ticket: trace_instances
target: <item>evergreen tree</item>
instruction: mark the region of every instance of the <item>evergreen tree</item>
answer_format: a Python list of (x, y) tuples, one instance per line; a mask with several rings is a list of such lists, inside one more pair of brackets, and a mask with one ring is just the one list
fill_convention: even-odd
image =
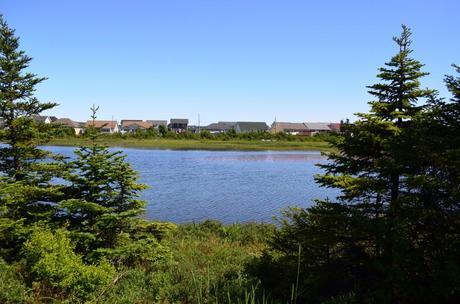
[(339, 151), (330, 155), (328, 164), (323, 166), (327, 174), (316, 178), (322, 186), (338, 188), (344, 193), (338, 200), (354, 210), (366, 215), (369, 227), (367, 236), (362, 240), (357, 240), (356, 244), (363, 251), (377, 257), (383, 271), (374, 275), (383, 276), (376, 282), (388, 290), (388, 299), (392, 301), (408, 291), (404, 290), (411, 279), (410, 270), (407, 269), (410, 257), (406, 254), (414, 248), (408, 235), (414, 233), (407, 217), (412, 207), (421, 207), (413, 204), (411, 193), (416, 192), (417, 185), (413, 183), (420, 172), (419, 166), (412, 166), (414, 154), (418, 152), (414, 147), (417, 137), (424, 137), (415, 126), (418, 118), (424, 110), (424, 106), (420, 104), (433, 96), (436, 91), (420, 88), (420, 78), (428, 74), (421, 71), (423, 65), (411, 57), (411, 31), (404, 25), (400, 37), (393, 38), (399, 48), (399, 52), (383, 67), (378, 75), (382, 82), (369, 87), (369, 91), (376, 99), (370, 102), (371, 110), (369, 114), (360, 114), (361, 119), (354, 124), (346, 126), (343, 134), (335, 138), (332, 143)]
[(144, 212), (145, 202), (139, 199), (139, 192), (147, 187), (137, 183), (137, 174), (125, 160), (125, 155), (120, 151), (111, 152), (108, 147), (98, 142), (99, 131), (94, 125), (98, 108), (93, 106), (91, 110), (93, 123), (86, 131), (88, 137), (91, 141), (90, 146), (83, 146), (75, 151), (76, 159), (69, 163), (70, 172), (66, 178), (70, 184), (65, 191), (68, 199), (61, 202), (60, 206), (63, 210), (60, 215), (60, 220), (66, 223), (67, 229), (74, 232), (74, 236), (78, 241), (80, 247), (76, 248), (86, 254), (93, 254), (104, 251), (103, 249), (120, 249), (129, 241), (137, 237), (134, 232), (139, 229), (143, 222), (137, 217)]
[[(295, 256), (294, 244), (300, 244), (303, 250), (300, 274), (304, 274), (299, 293), (311, 301), (320, 302), (340, 295), (361, 302), (393, 303), (398, 302), (444, 302), (453, 299), (458, 292), (458, 232), (458, 195), (458, 107), (455, 102), (445, 104), (437, 98), (435, 91), (421, 88), (420, 79), (428, 73), (421, 71), (423, 65), (411, 57), (411, 31), (403, 25), (402, 34), (394, 39), (400, 51), (378, 73), (381, 82), (369, 87), (369, 93), (376, 98), (369, 103), (371, 107), (370, 113), (357, 115), (361, 118), (353, 124), (344, 124), (341, 133), (329, 138), (336, 152), (330, 153), (328, 163), (321, 166), (326, 172), (316, 178), (320, 185), (341, 190), (340, 194), (335, 201), (322, 201), (312, 208), (288, 214), (272, 248), (287, 258)], [(455, 96), (458, 86), (457, 79), (447, 76), (446, 83)]]
[(60, 175), (62, 168), (56, 161), (59, 157), (36, 147), (40, 144), (46, 143), (49, 138), (47, 129), (34, 123), (33, 117), (44, 111), (54, 107), (56, 103), (43, 103), (34, 97), (35, 87), (45, 79), (26, 71), (32, 59), (19, 49), (19, 38), (15, 37), (14, 32), (0, 15), (0, 115), (4, 121), (4, 127), (0, 132), (0, 140), (3, 144), (0, 149), (0, 252), (6, 255), (8, 259), (15, 256), (9, 254), (18, 244), (26, 230), (24, 225), (39, 220), (48, 220), (53, 213), (53, 203), (59, 200), (60, 192), (60, 186), (51, 184), (52, 178)]

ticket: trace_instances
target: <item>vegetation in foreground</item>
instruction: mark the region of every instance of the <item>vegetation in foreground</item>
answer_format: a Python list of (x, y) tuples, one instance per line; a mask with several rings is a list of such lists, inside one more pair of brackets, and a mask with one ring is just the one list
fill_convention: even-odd
[[(368, 87), (373, 97), (370, 113), (361, 114), (358, 122), (344, 126), (344, 132), (328, 139), (335, 150), (329, 156), (330, 163), (322, 165), (326, 173), (316, 177), (319, 185), (341, 189), (341, 195), (333, 200), (318, 201), (310, 209), (287, 209), (277, 226), (268, 224), (238, 224), (225, 226), (213, 221), (178, 226), (170, 223), (149, 222), (140, 218), (146, 203), (138, 198), (145, 186), (137, 182), (137, 176), (120, 152), (111, 152), (100, 140), (98, 129), (90, 128), (87, 133), (88, 142), (75, 150), (76, 158), (69, 160), (38, 148), (49, 141), (54, 131), (46, 126), (35, 124), (31, 117), (53, 107), (55, 103), (41, 103), (33, 95), (35, 86), (45, 79), (24, 72), (31, 59), (18, 49), (18, 38), (0, 17), (0, 110), (6, 126), (0, 133), (0, 140), (5, 143), (0, 150), (0, 302), (5, 303), (456, 303), (460, 295), (460, 162), (460, 77), (446, 76), (445, 82), (452, 97), (449, 102), (439, 98), (436, 91), (419, 88), (423, 65), (410, 57), (410, 32), (405, 26), (400, 37), (394, 38), (400, 51), (379, 71), (380, 83)], [(97, 107), (92, 108), (92, 119), (96, 118)], [(459, 75), (460, 67), (454, 66)]]

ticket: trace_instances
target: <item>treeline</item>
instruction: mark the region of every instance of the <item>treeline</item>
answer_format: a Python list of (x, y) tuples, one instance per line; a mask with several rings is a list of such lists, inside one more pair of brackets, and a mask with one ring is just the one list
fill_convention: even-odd
[[(134, 132), (106, 134), (102, 134), (100, 135), (108, 138), (129, 139), (137, 139), (141, 140), (150, 139), (170, 139), (205, 140), (228, 141), (237, 141), (241, 140), (248, 141), (262, 140), (267, 141), (285, 141), (292, 142), (315, 141), (326, 141), (330, 134), (317, 134), (313, 136), (295, 135), (282, 132), (275, 133), (265, 132), (254, 132), (238, 133), (233, 129), (219, 133), (212, 133), (207, 130), (202, 130), (199, 132), (186, 131), (178, 133), (168, 130), (165, 126), (161, 126), (158, 129), (152, 128), (145, 130), (137, 130)], [(54, 138), (77, 137), (85, 138), (89, 136), (84, 133), (81, 135), (76, 136), (73, 129), (66, 126), (52, 126), (52, 134)]]
[[(26, 71), (31, 60), (19, 47), (19, 41), (2, 17), (0, 23), (0, 111), (6, 126), (0, 133), (0, 254), (0, 303), (347, 303), (457, 303), (460, 292), (460, 67), (454, 66), (459, 75), (444, 77), (451, 96), (449, 100), (440, 98), (435, 90), (421, 88), (419, 79), (428, 74), (422, 71), (423, 65), (411, 57), (411, 32), (405, 26), (399, 37), (394, 38), (399, 51), (378, 73), (379, 83), (368, 87), (374, 98), (369, 113), (360, 114), (360, 121), (344, 126), (343, 132), (328, 138), (336, 152), (328, 154), (329, 162), (321, 166), (325, 173), (316, 177), (319, 185), (340, 189), (339, 197), (316, 202), (311, 208), (285, 210), (277, 226), (268, 224), (222, 225), (214, 221), (180, 226), (169, 223), (150, 222), (141, 218), (146, 204), (138, 196), (146, 186), (138, 183), (136, 174), (120, 152), (111, 152), (101, 143), (98, 129), (90, 128), (85, 132), (91, 144), (75, 149), (75, 157), (70, 160), (38, 148), (56, 134), (52, 126), (34, 124), (33, 116), (54, 107), (55, 103), (40, 102), (34, 95), (35, 86), (45, 79)], [(96, 119), (97, 107), (92, 107), (92, 120)]]

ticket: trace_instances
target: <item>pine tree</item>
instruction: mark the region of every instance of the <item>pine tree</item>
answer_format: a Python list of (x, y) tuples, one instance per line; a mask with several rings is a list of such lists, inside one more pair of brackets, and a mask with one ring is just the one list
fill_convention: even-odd
[(94, 123), (98, 107), (91, 107), (93, 124), (85, 131), (92, 144), (81, 147), (75, 151), (76, 159), (69, 163), (70, 172), (66, 179), (70, 184), (65, 191), (68, 199), (61, 202), (60, 206), (63, 210), (60, 216), (60, 220), (65, 222), (68, 230), (73, 231), (79, 245), (79, 250), (88, 255), (103, 249), (115, 249), (123, 246), (123, 242), (135, 236), (132, 232), (139, 227), (141, 220), (137, 217), (144, 212), (145, 202), (139, 199), (139, 192), (147, 187), (145, 185), (137, 183), (137, 174), (125, 160), (125, 155), (120, 151), (111, 152), (106, 146), (98, 142), (99, 132)]
[(409, 266), (411, 257), (406, 254), (414, 250), (413, 238), (415, 232), (411, 223), (417, 211), (422, 207), (414, 199), (413, 193), (417, 192), (418, 186), (415, 181), (422, 171), (421, 165), (414, 161), (414, 155), (417, 155), (417, 138), (421, 138), (425, 135), (416, 127), (418, 118), (424, 111), (426, 106), (421, 103), (433, 97), (436, 91), (420, 88), (420, 78), (429, 74), (421, 71), (423, 65), (418, 61), (411, 58), (411, 31), (403, 25), (401, 36), (393, 38), (399, 48), (399, 52), (382, 68), (377, 76), (383, 82), (369, 86), (369, 91), (376, 99), (370, 102), (371, 110), (369, 114), (360, 114), (361, 119), (354, 124), (346, 126), (344, 133), (336, 138), (332, 143), (339, 151), (328, 156), (330, 163), (323, 166), (327, 174), (316, 178), (322, 186), (340, 188), (343, 194), (340, 198), (341, 203), (366, 215), (370, 226), (367, 242), (360, 241), (363, 252), (370, 252), (377, 257), (382, 269), (380, 282), (388, 291), (389, 300), (401, 299), (402, 294), (409, 294), (410, 290), (404, 290), (403, 284), (408, 284), (413, 273)]
[[(32, 59), (19, 49), (19, 38), (15, 37), (15, 32), (8, 25), (1, 15), (0, 18), (0, 115), (4, 121), (4, 127), (0, 132), (0, 141), (4, 144), (0, 149), (0, 244), (1, 252), (5, 254), (16, 248), (26, 230), (24, 225), (39, 220), (48, 220), (52, 216), (55, 202), (59, 200), (60, 192), (60, 185), (52, 185), (51, 180), (62, 172), (62, 168), (56, 161), (59, 157), (36, 147), (50, 139), (46, 128), (37, 126), (32, 117), (54, 107), (55, 103), (41, 103), (34, 95), (36, 86), (46, 79), (26, 71)], [(6, 258), (12, 258), (11, 254)]]
[[(279, 252), (292, 252), (292, 244), (301, 243), (304, 253), (302, 259), (304, 267), (300, 272), (306, 275), (302, 288), (306, 298), (319, 302), (341, 295), (363, 302), (413, 302), (439, 299), (440, 295), (433, 292), (433, 288), (439, 285), (433, 270), (433, 265), (439, 265), (439, 257), (428, 258), (433, 251), (428, 245), (429, 241), (445, 244), (440, 237), (441, 233), (433, 219), (439, 219), (438, 215), (432, 216), (434, 208), (428, 208), (430, 195), (435, 196), (423, 178), (431, 169), (429, 159), (425, 151), (431, 153), (431, 148), (427, 141), (432, 124), (430, 120), (433, 110), (430, 104), (436, 97), (436, 91), (421, 88), (420, 79), (428, 74), (421, 70), (424, 65), (411, 57), (411, 31), (403, 25), (401, 36), (393, 38), (398, 47), (398, 53), (380, 69), (377, 77), (382, 81), (369, 87), (369, 92), (375, 99), (370, 102), (370, 113), (360, 113), (358, 122), (343, 125), (341, 133), (331, 137), (331, 144), (336, 150), (328, 155), (329, 162), (321, 166), (326, 172), (315, 179), (321, 186), (339, 189), (341, 194), (333, 201), (319, 201), (315, 207), (289, 215), (278, 236), (279, 244), (273, 247)], [(447, 298), (450, 293), (445, 289), (438, 289)], [(429, 230), (437, 231), (430, 234)]]

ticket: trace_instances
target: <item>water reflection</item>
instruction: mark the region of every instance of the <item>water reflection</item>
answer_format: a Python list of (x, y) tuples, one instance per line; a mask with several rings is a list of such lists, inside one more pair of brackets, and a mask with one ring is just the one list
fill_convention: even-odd
[(304, 153), (300, 154), (288, 153), (279, 154), (281, 153), (259, 154), (252, 154), (249, 152), (245, 152), (248, 154), (240, 155), (212, 156), (208, 156), (206, 159), (214, 161), (246, 161), (250, 162), (257, 161), (286, 162), (300, 162), (323, 161), (325, 157), (320, 154), (310, 154)]

